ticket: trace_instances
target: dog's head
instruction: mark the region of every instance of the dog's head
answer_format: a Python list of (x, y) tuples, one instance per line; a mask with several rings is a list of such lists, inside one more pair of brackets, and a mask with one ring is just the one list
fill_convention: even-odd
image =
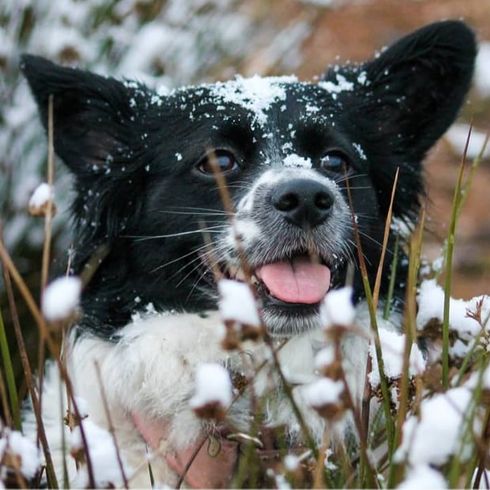
[[(79, 70), (57, 66), (41, 58), (25, 56), (22, 65), (47, 127), (49, 96), (53, 96), (55, 150), (75, 175), (77, 196), (74, 205), (77, 257), (75, 268), (80, 269), (100, 244), (108, 243), (110, 251), (85, 292), (83, 304), (86, 315), (83, 324), (101, 334), (111, 333), (129, 320), (131, 313), (151, 302), (157, 310), (180, 309), (200, 311), (216, 307), (214, 272), (239, 279), (246, 267), (257, 286), (266, 325), (275, 335), (290, 335), (319, 325), (319, 305), (331, 289), (345, 284), (348, 269), (357, 269), (356, 227), (371, 278), (377, 270), (383, 233), (395, 174), (399, 169), (399, 180), (393, 207), (394, 216), (410, 224), (416, 218), (422, 186), (421, 159), (456, 117), (470, 84), (476, 51), (473, 34), (463, 23), (450, 21), (429, 25), (399, 41), (374, 59), (363, 64), (332, 67), (318, 83), (303, 83), (292, 77), (236, 79), (228, 82), (184, 88), (162, 95), (134, 82), (122, 82)], [(359, 279), (354, 278), (356, 296), (363, 294)], [(227, 187), (217, 183), (217, 170)]]

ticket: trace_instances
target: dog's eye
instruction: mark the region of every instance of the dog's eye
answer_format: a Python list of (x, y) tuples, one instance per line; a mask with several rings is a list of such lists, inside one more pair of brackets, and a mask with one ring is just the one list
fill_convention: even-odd
[(197, 168), (201, 173), (208, 174), (212, 174), (216, 171), (216, 167), (222, 174), (226, 174), (238, 168), (238, 163), (234, 155), (230, 152), (226, 150), (216, 150), (209, 153), (198, 163)]
[(344, 154), (339, 151), (329, 151), (320, 161), (320, 167), (325, 170), (339, 173), (345, 171), (349, 166), (349, 160)]

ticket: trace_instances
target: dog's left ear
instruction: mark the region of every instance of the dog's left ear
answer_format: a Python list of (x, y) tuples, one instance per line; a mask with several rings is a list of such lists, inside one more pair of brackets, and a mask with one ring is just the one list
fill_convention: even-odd
[[(404, 151), (408, 150), (420, 158), (445, 131), (454, 120), (458, 113), (471, 82), (477, 50), (474, 33), (461, 21), (445, 21), (428, 25), (401, 39), (379, 55), (376, 59), (366, 63), (359, 68), (366, 80), (362, 108), (364, 114), (369, 120), (369, 124), (379, 132), (400, 139), (397, 135), (401, 134), (407, 145)], [(326, 79), (336, 79), (338, 71), (330, 70), (326, 75)]]
[(443, 21), (426, 26), (403, 38), (384, 51), (375, 59), (359, 66), (347, 66), (329, 70), (325, 76), (326, 80), (338, 84), (340, 74), (354, 84), (354, 90), (340, 92), (337, 98), (358, 126), (359, 134), (363, 135), (363, 146), (373, 156), (371, 170), (374, 183), (384, 185), (380, 192), (389, 195), (396, 168), (400, 167), (400, 184), (409, 189), (405, 202), (395, 203), (395, 214), (403, 215), (403, 208), (408, 202), (417, 203), (419, 193), (422, 189), (419, 164), (428, 150), (453, 122), (459, 111), (470, 86), (477, 50), (474, 33), (461, 21)]

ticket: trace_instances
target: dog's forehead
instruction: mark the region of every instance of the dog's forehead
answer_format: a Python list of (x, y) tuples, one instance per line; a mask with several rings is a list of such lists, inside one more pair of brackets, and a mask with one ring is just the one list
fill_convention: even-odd
[(212, 116), (226, 118), (230, 117), (245, 116), (250, 122), (254, 129), (267, 128), (271, 113), (277, 121), (282, 112), (286, 117), (323, 117), (329, 108), (334, 108), (337, 104), (337, 94), (342, 91), (352, 89), (351, 84), (345, 80), (340, 84), (333, 86), (325, 82), (313, 83), (300, 81), (294, 76), (272, 77), (262, 77), (256, 76), (249, 78), (237, 77), (233, 80), (180, 88), (170, 94), (169, 100), (175, 104), (182, 110), (188, 112), (191, 119)]

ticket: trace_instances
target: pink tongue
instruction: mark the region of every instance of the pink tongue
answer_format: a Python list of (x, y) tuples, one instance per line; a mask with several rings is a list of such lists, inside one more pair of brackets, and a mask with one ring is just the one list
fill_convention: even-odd
[(330, 270), (327, 266), (320, 264), (311, 262), (308, 257), (299, 257), (290, 262), (278, 262), (265, 265), (256, 270), (256, 274), (263, 282), (273, 296), (285, 302), (292, 303), (314, 304), (320, 302), (324, 297), (328, 291), (330, 284), (330, 279), (331, 275)]

